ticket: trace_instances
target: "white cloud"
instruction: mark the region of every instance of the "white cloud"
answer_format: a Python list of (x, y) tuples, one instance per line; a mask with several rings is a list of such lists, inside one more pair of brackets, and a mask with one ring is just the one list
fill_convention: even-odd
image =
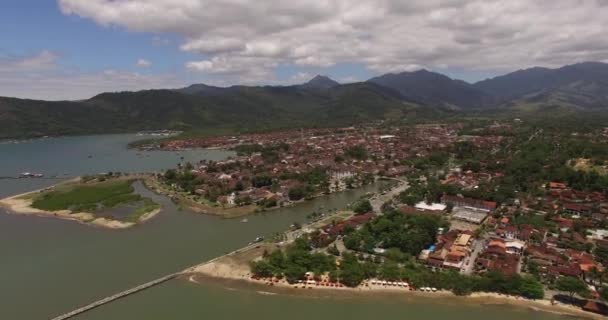
[(37, 70), (55, 68), (59, 55), (51, 51), (47, 50), (43, 50), (37, 54), (19, 57), (5, 58), (4, 59), (0, 58), (0, 72), (17, 71), (22, 71)]
[(106, 70), (99, 72), (86, 72), (78, 70), (72, 70), (65, 68), (60, 68), (56, 65), (59, 55), (46, 50), (34, 55), (0, 60), (0, 96), (6, 96), (37, 99), (54, 100), (86, 99), (105, 91), (113, 91), (136, 90), (156, 88), (178, 87), (185, 84), (173, 75), (144, 75), (134, 72), (128, 72), (117, 70)]
[(289, 79), (289, 83), (292, 84), (299, 84), (307, 82), (313, 78), (315, 76), (310, 73), (306, 72), (298, 72), (290, 77)]
[(344, 77), (341, 77), (337, 79), (338, 82), (343, 84), (352, 83), (356, 82), (363, 81), (363, 80), (355, 76), (348, 76)]
[(374, 72), (410, 70), (417, 67), (438, 68), (444, 66), (464, 70), (500, 72), (533, 65), (554, 66), (585, 60), (604, 60), (608, 55), (608, 38), (604, 34), (608, 8), (602, 0), (508, 0), (318, 0), (264, 0), (58, 0), (62, 13), (91, 19), (101, 25), (123, 27), (133, 31), (177, 34), (185, 40), (180, 46), (182, 50), (201, 55), (200, 61), (194, 61), (187, 64), (188, 69), (213, 74), (227, 74), (242, 82), (270, 75), (277, 66), (286, 64), (307, 67), (326, 67), (341, 63), (361, 63)]
[(149, 60), (141, 58), (137, 60), (136, 65), (136, 66), (144, 68), (150, 67), (152, 64)]

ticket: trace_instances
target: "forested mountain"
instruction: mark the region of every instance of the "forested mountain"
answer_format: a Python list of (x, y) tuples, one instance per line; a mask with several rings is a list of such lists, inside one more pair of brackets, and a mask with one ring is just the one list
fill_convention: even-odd
[[(61, 101), (55, 102), (8, 98), (0, 98), (0, 138), (95, 133), (121, 132), (160, 129), (218, 131), (238, 131), (286, 128), (297, 126), (325, 126), (344, 125), (387, 118), (402, 117), (417, 111), (421, 107), (403, 100), (397, 92), (368, 82), (338, 86), (328, 89), (310, 89), (297, 86), (281, 87), (244, 87), (218, 88), (198, 86), (179, 90), (149, 90), (133, 92), (104, 93), (84, 101)], [(425, 108), (424, 113), (434, 112), (432, 108)]]
[(404, 97), (417, 102), (427, 105), (444, 106), (442, 107), (457, 109), (471, 109), (480, 107), (490, 100), (490, 96), (481, 91), (470, 84), (460, 80), (454, 80), (444, 75), (428, 71), (423, 69), (415, 72), (405, 72), (397, 74), (387, 74), (373, 78), (367, 81), (396, 90)]
[(473, 86), (496, 98), (496, 104), (508, 102), (507, 106), (529, 105), (544, 106), (562, 106), (581, 109), (608, 108), (608, 64), (596, 62), (587, 62), (562, 67), (557, 69), (535, 68), (517, 71), (509, 74), (478, 82)]
[(185, 88), (169, 90), (149, 90), (134, 92), (103, 93), (84, 101), (43, 101), (0, 97), (0, 138), (116, 132), (163, 129), (192, 130), (211, 132), (258, 130), (305, 126), (323, 126), (346, 125), (373, 120), (410, 118), (417, 116), (435, 116), (444, 114), (491, 111), (508, 112), (515, 111), (554, 112), (558, 110), (602, 110), (608, 107), (608, 63), (587, 62), (555, 69), (531, 68), (471, 84), (426, 70), (385, 75), (362, 82), (342, 85), (327, 77), (319, 76), (304, 84), (287, 86), (234, 86), (226, 88), (195, 84)]
[(341, 84), (326, 76), (318, 75), (317, 75), (309, 81), (303, 84), (299, 85), (300, 88), (309, 89), (330, 89), (334, 87), (338, 86)]

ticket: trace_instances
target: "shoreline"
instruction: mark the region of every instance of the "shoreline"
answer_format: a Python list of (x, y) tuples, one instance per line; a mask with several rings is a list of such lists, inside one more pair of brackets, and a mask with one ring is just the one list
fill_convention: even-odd
[[(162, 207), (144, 214), (139, 218), (137, 222), (128, 222), (100, 217), (96, 218), (93, 213), (85, 212), (74, 212), (70, 210), (47, 211), (32, 207), (33, 200), (30, 196), (37, 194), (49, 188), (47, 188), (31, 191), (0, 199), (0, 207), (5, 208), (8, 214), (37, 216), (38, 217), (55, 218), (64, 220), (73, 221), (86, 225), (100, 227), (108, 229), (126, 229), (149, 220), (161, 212)], [(80, 177), (62, 182), (50, 187), (55, 187), (80, 181)]]
[(441, 290), (434, 292), (427, 292), (410, 289), (406, 287), (390, 286), (375, 284), (367, 281), (355, 288), (332, 286), (314, 283), (306, 284), (305, 282), (296, 284), (289, 284), (283, 279), (277, 282), (270, 279), (252, 279), (248, 262), (259, 258), (264, 250), (269, 250), (279, 247), (275, 244), (259, 243), (261, 244), (249, 246), (209, 261), (184, 271), (179, 278), (197, 284), (203, 283), (207, 280), (224, 284), (233, 284), (240, 285), (246, 290), (253, 288), (259, 288), (258, 292), (265, 292), (269, 294), (295, 294), (304, 293), (308, 295), (319, 296), (326, 294), (334, 295), (337, 297), (383, 295), (448, 299), (461, 303), (468, 303), (486, 305), (511, 305), (538, 311), (567, 316), (582, 317), (586, 319), (606, 319), (601, 315), (585, 311), (577, 307), (556, 302), (554, 305), (550, 300), (543, 299), (539, 300), (532, 300), (517, 296), (486, 292), (475, 292), (468, 296), (458, 296), (449, 291)]
[[(353, 189), (346, 189), (328, 193), (322, 193), (315, 195), (308, 199), (304, 199), (290, 202), (284, 205), (267, 208), (263, 208), (255, 204), (252, 204), (239, 207), (238, 206), (226, 208), (212, 206), (190, 199), (183, 193), (167, 190), (163, 183), (154, 178), (144, 180), (147, 187), (152, 191), (158, 194), (172, 199), (176, 204), (185, 208), (195, 213), (211, 215), (227, 219), (241, 218), (258, 213), (270, 212), (286, 208), (292, 208), (312, 200), (344, 192), (348, 190), (355, 190), (366, 186), (365, 184)], [(379, 178), (374, 183), (387, 179)]]
[(271, 296), (275, 295), (316, 298), (352, 299), (359, 298), (363, 299), (380, 298), (428, 299), (439, 304), (480, 306), (484, 307), (499, 306), (513, 307), (538, 312), (548, 313), (575, 319), (584, 319), (595, 320), (606, 319), (603, 316), (574, 307), (561, 304), (553, 305), (547, 300), (530, 300), (492, 293), (475, 293), (469, 296), (457, 296), (450, 292), (440, 291), (432, 293), (417, 291), (406, 291), (395, 289), (376, 289), (342, 288), (306, 289), (281, 286), (270, 286), (266, 284), (242, 279), (234, 279), (215, 277), (209, 275), (188, 273), (181, 276), (177, 279), (197, 285), (216, 285), (229, 290), (239, 290), (253, 292), (258, 294)]

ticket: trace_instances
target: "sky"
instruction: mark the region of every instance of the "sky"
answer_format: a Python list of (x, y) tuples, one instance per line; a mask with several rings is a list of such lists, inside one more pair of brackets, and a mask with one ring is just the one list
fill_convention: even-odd
[(336, 0), (2, 0), (0, 7), (0, 96), (53, 100), (89, 98), (101, 92), (180, 87), (195, 83), (225, 86), (238, 84), (253, 85), (284, 85), (305, 82), (317, 74), (327, 75), (342, 83), (366, 80), (382, 73), (412, 71), (424, 68), (471, 82), (533, 66), (554, 67), (586, 61), (608, 62), (608, 0)]

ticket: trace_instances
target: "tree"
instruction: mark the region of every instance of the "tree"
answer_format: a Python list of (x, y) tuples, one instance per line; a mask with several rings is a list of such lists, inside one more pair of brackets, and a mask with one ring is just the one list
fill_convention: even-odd
[(288, 195), (289, 199), (293, 201), (297, 201), (302, 199), (305, 197), (306, 193), (304, 189), (305, 188), (297, 187), (295, 188), (293, 188), (288, 191)]
[(354, 250), (355, 251), (359, 250), (362, 241), (361, 236), (358, 232), (352, 232), (344, 238), (343, 242), (345, 247), (350, 250)]
[(256, 188), (259, 188), (272, 185), (272, 178), (266, 175), (260, 175), (258, 176), (254, 176), (251, 180), (252, 185)]
[(294, 283), (303, 278), (306, 272), (306, 270), (301, 266), (297, 264), (293, 263), (289, 263), (286, 268), (284, 272), (285, 277), (289, 284), (290, 283)]
[(363, 269), (356, 256), (351, 253), (344, 253), (341, 263), (339, 272), (340, 282), (349, 287), (355, 287), (359, 285), (365, 278), (365, 274)]
[(581, 279), (573, 277), (560, 277), (556, 282), (556, 286), (557, 290), (567, 292), (572, 300), (575, 294), (578, 294), (582, 296), (588, 294), (589, 290), (587, 286)]
[(604, 301), (608, 301), (608, 287), (602, 287), (604, 288), (600, 289), (600, 296)]
[(334, 245), (327, 248), (327, 252), (335, 256), (340, 256), (340, 252), (335, 243)]
[(361, 199), (356, 202), (353, 206), (353, 211), (357, 214), (363, 214), (369, 212), (373, 210), (373, 208), (369, 200), (365, 199)]
[(362, 266), (365, 278), (368, 279), (375, 278), (377, 275), (377, 265), (376, 263), (367, 261), (362, 264)]
[(402, 252), (397, 248), (390, 248), (385, 251), (384, 256), (388, 259), (395, 262), (400, 263), (406, 262), (411, 256), (407, 255)]
[(186, 162), (185, 167), (184, 165), (184, 169), (187, 171), (189, 171), (193, 170), (194, 167), (193, 166), (191, 162)]
[(454, 206), (455, 205), (451, 202), (448, 202), (446, 205), (446, 209), (445, 209), (447, 213), (452, 213)]
[(461, 281), (457, 282), (457, 283), (452, 290), (453, 293), (458, 296), (467, 296), (471, 294), (473, 290), (474, 284), (471, 278), (463, 278)]
[(603, 287), (600, 291), (600, 296), (603, 300), (608, 301), (608, 287)]
[(176, 178), (177, 174), (176, 175), (176, 170), (172, 169), (170, 169), (166, 171), (164, 175), (164, 178), (168, 180), (174, 180)]
[(544, 289), (542, 284), (538, 280), (531, 276), (523, 277), (520, 289), (520, 294), (524, 297), (531, 299), (540, 299), (544, 298)]
[(356, 146), (354, 146), (346, 150), (345, 155), (351, 158), (359, 160), (363, 160), (367, 159), (368, 155), (368, 151), (367, 150), (364, 146), (360, 145)]
[(532, 260), (531, 260), (527, 262), (528, 273), (529, 273), (533, 275), (537, 278), (539, 277), (539, 273), (540, 271), (538, 263)]
[(266, 261), (262, 260), (262, 261), (255, 262), (251, 262), (250, 267), (251, 267), (251, 271), (255, 276), (262, 277), (269, 277), (273, 276), (274, 270), (274, 269), (271, 264)]
[(399, 267), (397, 263), (391, 262), (386, 262), (380, 267), (379, 274), (380, 278), (384, 280), (395, 281), (400, 279), (400, 271)]
[(604, 263), (608, 263), (608, 247), (598, 245), (595, 249), (594, 252), (595, 256), (597, 257), (600, 262)]

